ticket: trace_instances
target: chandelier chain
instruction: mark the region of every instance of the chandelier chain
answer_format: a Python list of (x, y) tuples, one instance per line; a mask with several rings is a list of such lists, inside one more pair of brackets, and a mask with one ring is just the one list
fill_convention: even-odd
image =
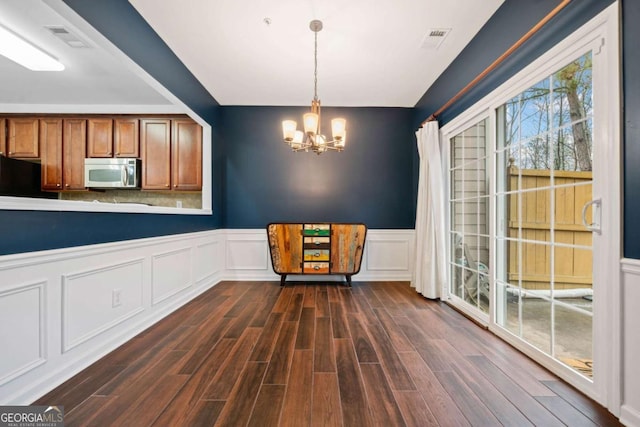
[(317, 32), (318, 31), (314, 32), (315, 43), (314, 54), (314, 100), (317, 100), (317, 61), (317, 36), (318, 36)]

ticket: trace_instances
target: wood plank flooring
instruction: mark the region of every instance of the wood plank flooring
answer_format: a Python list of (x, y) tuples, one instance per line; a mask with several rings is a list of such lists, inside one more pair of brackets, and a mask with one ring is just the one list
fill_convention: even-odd
[(423, 299), (405, 282), (354, 282), (352, 288), (334, 284), (300, 283), (280, 287), (278, 282), (224, 282), (214, 287), (33, 403), (41, 405), (64, 405), (66, 426), (359, 426), (595, 426), (621, 425), (609, 412), (491, 334), (444, 304)]

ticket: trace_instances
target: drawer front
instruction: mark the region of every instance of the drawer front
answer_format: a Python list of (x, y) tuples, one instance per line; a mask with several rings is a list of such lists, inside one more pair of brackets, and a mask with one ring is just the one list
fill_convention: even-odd
[(304, 249), (304, 261), (330, 261), (329, 254), (329, 250), (311, 249)]
[(303, 273), (308, 274), (329, 274), (329, 262), (305, 262), (303, 265)]
[(330, 249), (330, 237), (304, 237), (304, 249)]
[(305, 236), (330, 236), (330, 224), (304, 224), (303, 235)]

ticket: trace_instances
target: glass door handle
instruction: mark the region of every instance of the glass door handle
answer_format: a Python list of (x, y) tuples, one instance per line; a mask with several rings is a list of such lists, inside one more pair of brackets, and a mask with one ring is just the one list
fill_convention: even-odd
[[(584, 227), (591, 231), (596, 233), (601, 234), (601, 208), (602, 203), (601, 199), (595, 199), (588, 202), (583, 206), (582, 213), (582, 223)], [(588, 224), (586, 217), (587, 211), (590, 206), (593, 206), (592, 215), (592, 223)]]

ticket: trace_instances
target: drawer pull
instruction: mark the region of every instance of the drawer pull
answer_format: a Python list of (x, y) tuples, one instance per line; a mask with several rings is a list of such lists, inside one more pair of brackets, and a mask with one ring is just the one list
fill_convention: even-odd
[(319, 270), (320, 268), (320, 266), (318, 265), (316, 265), (312, 268), (315, 270)]

